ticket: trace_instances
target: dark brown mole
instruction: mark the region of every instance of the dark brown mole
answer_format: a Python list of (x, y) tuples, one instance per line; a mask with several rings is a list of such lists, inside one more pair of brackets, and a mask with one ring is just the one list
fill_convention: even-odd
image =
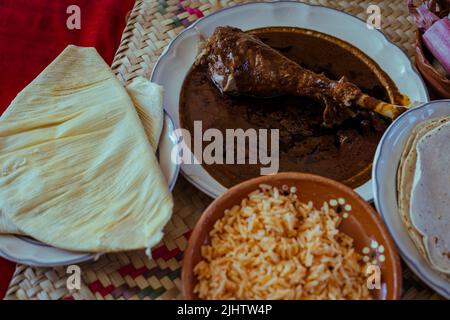
[[(182, 127), (193, 133), (193, 123), (198, 120), (202, 121), (203, 129), (215, 128), (223, 132), (227, 129), (279, 129), (280, 172), (302, 172), (322, 175), (342, 182), (352, 187), (358, 187), (370, 178), (372, 161), (378, 142), (390, 121), (362, 109), (358, 110), (356, 117), (332, 128), (325, 128), (322, 124), (324, 106), (322, 102), (309, 98), (285, 96), (270, 98), (241, 97), (222, 95), (207, 77), (205, 66), (199, 65), (190, 71), (185, 80), (180, 99), (180, 115)], [(385, 87), (372, 69), (363, 61), (343, 47), (318, 36), (314, 32), (306, 33), (300, 29), (267, 28), (262, 31), (255, 31), (259, 38), (271, 47), (281, 49), (280, 52), (300, 65), (317, 73), (323, 73), (330, 78), (338, 80), (343, 76), (360, 87), (363, 92), (385, 101), (389, 101), (389, 95)], [(238, 165), (202, 164), (208, 173), (224, 186), (229, 187), (243, 181), (260, 175), (261, 164), (253, 165), (248, 164)], [(386, 76), (392, 89), (396, 86)], [(380, 68), (377, 73), (384, 74)]]

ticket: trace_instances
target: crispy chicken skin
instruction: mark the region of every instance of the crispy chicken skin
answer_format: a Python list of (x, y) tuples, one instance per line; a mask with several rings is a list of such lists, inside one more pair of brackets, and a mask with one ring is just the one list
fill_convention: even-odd
[(253, 36), (237, 28), (227, 26), (216, 28), (212, 36), (203, 45), (195, 63), (207, 64), (208, 76), (222, 93), (260, 97), (270, 97), (284, 95), (304, 96), (319, 99), (325, 104), (324, 119), (325, 127), (341, 123), (346, 119), (355, 115), (350, 106), (355, 106), (376, 112), (390, 119), (394, 119), (406, 110), (410, 100), (403, 95), (402, 105), (396, 105), (379, 100), (363, 93), (357, 86), (343, 78), (338, 81), (332, 80), (321, 74), (317, 74), (304, 68)]
[(227, 27), (218, 27), (205, 44), (197, 62), (207, 64), (209, 77), (222, 93), (260, 97), (271, 97), (281, 95), (294, 95), (311, 97), (319, 99), (325, 103), (324, 123), (329, 126), (341, 122), (354, 114), (348, 107), (361, 95), (360, 89), (355, 85), (344, 80), (334, 81), (304, 68), (253, 36), (237, 28)]

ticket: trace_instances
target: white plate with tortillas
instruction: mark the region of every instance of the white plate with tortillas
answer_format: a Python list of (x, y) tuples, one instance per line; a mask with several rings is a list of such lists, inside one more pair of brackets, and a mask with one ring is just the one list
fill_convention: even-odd
[(424, 104), (401, 115), (387, 130), (380, 143), (374, 159), (373, 176), (374, 201), (398, 247), (399, 251), (407, 264), (421, 279), (441, 295), (450, 298), (450, 100), (439, 100)]
[(10, 260), (29, 265), (42, 266), (68, 265), (91, 259), (103, 253), (151, 248), (163, 238), (163, 228), (172, 215), (173, 202), (170, 192), (177, 178), (179, 167), (169, 159), (177, 141), (174, 124), (162, 108), (163, 88), (143, 78), (137, 78), (124, 87), (94, 49), (69, 46), (34, 80), (19, 93), (0, 119), (0, 255)]

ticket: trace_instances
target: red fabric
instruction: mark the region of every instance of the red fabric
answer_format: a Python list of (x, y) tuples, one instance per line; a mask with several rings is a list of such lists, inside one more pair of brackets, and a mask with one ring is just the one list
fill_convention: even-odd
[[(15, 96), (30, 82), (69, 44), (84, 46), (95, 46), (107, 63), (111, 63), (118, 46), (126, 21), (126, 16), (133, 6), (134, 0), (15, 0), (0, 0), (0, 115), (5, 110)], [(0, 258), (0, 298), (2, 298), (8, 285), (14, 269), (14, 264)], [(72, 5), (80, 7), (81, 29), (68, 30), (66, 23), (71, 13), (67, 13), (67, 8)]]
[(0, 257), (0, 299), (3, 299), (4, 296), (8, 287), (10, 280), (11, 279), (15, 269), (15, 264), (4, 259)]

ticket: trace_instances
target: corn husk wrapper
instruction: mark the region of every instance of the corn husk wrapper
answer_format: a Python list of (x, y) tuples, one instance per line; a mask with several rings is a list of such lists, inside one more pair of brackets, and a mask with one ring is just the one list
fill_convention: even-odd
[(163, 236), (162, 229), (171, 217), (173, 204), (171, 196), (152, 147), (131, 101), (124, 88), (94, 49), (68, 46), (63, 53), (17, 96), (0, 120), (0, 216), (5, 217), (1, 221), (6, 230), (22, 232), (48, 244), (68, 250), (92, 252), (106, 252), (139, 249), (154, 246)]
[(151, 82), (142, 77), (138, 77), (125, 87), (128, 93), (133, 102), (149, 141), (153, 148), (157, 150), (164, 123), (164, 116), (162, 100), (163, 96), (163, 87), (157, 84)]

